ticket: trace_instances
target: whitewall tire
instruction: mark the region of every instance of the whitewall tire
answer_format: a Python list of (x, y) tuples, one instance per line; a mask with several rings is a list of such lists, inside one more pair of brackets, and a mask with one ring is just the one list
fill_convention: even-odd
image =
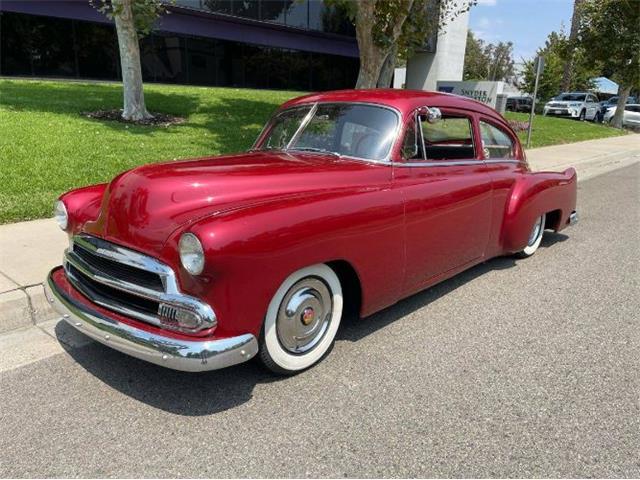
[(542, 217), (537, 218), (534, 224), (530, 233), (527, 245), (518, 255), (522, 258), (530, 257), (536, 252), (540, 245), (543, 237), (545, 226), (545, 215), (540, 216)]
[(324, 264), (317, 264), (300, 270), (289, 276), (276, 292), (268, 307), (260, 340), (259, 357), (266, 367), (279, 374), (295, 374), (310, 367), (322, 359), (332, 346), (341, 320), (343, 309), (342, 289), (338, 276), (330, 267)]

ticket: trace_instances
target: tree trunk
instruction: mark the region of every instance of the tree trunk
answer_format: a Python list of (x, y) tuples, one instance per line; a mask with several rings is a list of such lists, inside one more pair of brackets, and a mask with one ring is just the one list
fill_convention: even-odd
[(355, 88), (376, 88), (381, 77), (381, 72), (386, 59), (396, 43), (402, 31), (402, 27), (413, 5), (413, 0), (406, 0), (400, 12), (394, 20), (389, 37), (391, 47), (381, 47), (376, 44), (373, 37), (373, 27), (376, 23), (375, 8), (376, 0), (359, 0), (355, 19), (356, 35), (359, 49), (360, 65), (358, 77)]
[(610, 123), (612, 127), (619, 128), (623, 128), (623, 117), (626, 104), (628, 98), (630, 94), (631, 88), (630, 86), (624, 87), (621, 84), (619, 87), (618, 94), (619, 96), (616, 107), (616, 111)]
[(372, 26), (375, 22), (375, 0), (363, 0), (359, 2), (355, 19), (356, 34), (359, 50), (360, 64), (358, 76), (355, 88), (359, 89), (364, 88), (374, 88), (376, 87), (382, 65), (386, 56), (382, 49), (375, 44), (372, 33)]
[(580, 4), (585, 0), (574, 0), (572, 19), (569, 40), (569, 51), (567, 52), (567, 56), (564, 67), (563, 77), (561, 83), (561, 91), (566, 92), (571, 90), (573, 63), (573, 58), (575, 49), (574, 45), (579, 31), (580, 11)]
[(146, 108), (144, 98), (140, 57), (139, 42), (132, 11), (132, 0), (112, 0), (119, 48), (123, 83), (124, 99), (124, 105), (122, 117), (127, 120), (139, 121), (145, 119), (152, 118)]
[(377, 88), (390, 88), (393, 77), (395, 69), (397, 54), (397, 44), (394, 45), (387, 55), (387, 56), (383, 64), (377, 84)]

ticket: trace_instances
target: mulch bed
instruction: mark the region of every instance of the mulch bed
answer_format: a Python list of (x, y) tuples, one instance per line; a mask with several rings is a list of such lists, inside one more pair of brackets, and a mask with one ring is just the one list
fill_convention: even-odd
[(171, 125), (185, 123), (186, 118), (162, 113), (150, 113), (154, 116), (152, 118), (136, 121), (122, 119), (122, 109), (114, 109), (112, 110), (101, 110), (90, 112), (83, 112), (80, 114), (86, 117), (99, 120), (116, 121), (127, 124), (147, 126), (156, 126), (167, 127)]

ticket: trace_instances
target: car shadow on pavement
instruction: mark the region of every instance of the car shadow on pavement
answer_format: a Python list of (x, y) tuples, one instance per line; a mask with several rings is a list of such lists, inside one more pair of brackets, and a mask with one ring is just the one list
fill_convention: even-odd
[[(159, 409), (179, 415), (190, 416), (210, 415), (242, 405), (251, 399), (255, 385), (280, 381), (287, 378), (271, 374), (256, 361), (249, 362), (217, 371), (198, 373), (179, 372), (145, 362), (121, 353), (95, 342), (79, 348), (67, 345), (62, 341), (68, 337), (72, 327), (60, 321), (56, 327), (56, 335), (72, 358), (88, 372), (108, 385), (126, 395)], [(345, 319), (337, 336), (337, 341), (357, 341), (377, 331), (466, 284), (489, 271), (507, 269), (515, 266), (518, 260), (513, 257), (498, 257), (478, 265), (428, 289), (403, 300), (392, 306), (365, 319), (359, 319), (354, 315), (350, 315)], [(565, 235), (546, 232), (542, 246), (547, 247), (567, 239)]]
[[(239, 406), (250, 400), (255, 385), (276, 381), (283, 377), (273, 376), (257, 362), (253, 361), (216, 371), (197, 373), (179, 372), (149, 363), (121, 353), (96, 342), (92, 342), (80, 348), (63, 345), (70, 356), (89, 373), (108, 385), (126, 395), (151, 406), (175, 414), (187, 416), (200, 416), (213, 414)], [(59, 322), (56, 327), (56, 334), (59, 339), (65, 338), (72, 327), (63, 322)]]

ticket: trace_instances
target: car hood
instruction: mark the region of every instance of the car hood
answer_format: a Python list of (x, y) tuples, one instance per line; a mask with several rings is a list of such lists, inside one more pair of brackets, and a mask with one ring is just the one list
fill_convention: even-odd
[(569, 106), (571, 104), (580, 103), (584, 103), (584, 102), (579, 100), (569, 101), (560, 101), (552, 100), (547, 103), (547, 105), (565, 106)]
[(122, 245), (153, 253), (159, 252), (167, 239), (176, 229), (212, 215), (226, 211), (290, 197), (310, 196), (325, 192), (329, 189), (343, 189), (352, 190), (367, 185), (367, 174), (382, 167), (370, 163), (318, 154), (293, 154), (281, 152), (251, 152), (251, 153), (154, 164), (139, 167), (124, 173), (112, 180), (104, 194), (98, 219), (85, 225), (85, 231)]

